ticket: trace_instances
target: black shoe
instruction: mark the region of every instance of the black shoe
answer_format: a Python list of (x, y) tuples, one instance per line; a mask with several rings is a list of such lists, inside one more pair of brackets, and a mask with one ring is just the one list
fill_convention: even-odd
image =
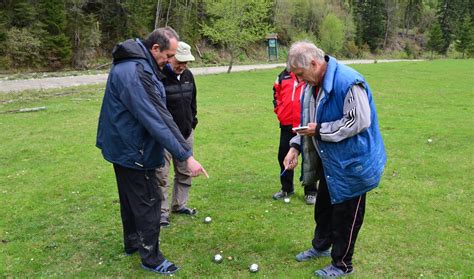
[(185, 207), (183, 208), (172, 212), (174, 213), (183, 214), (193, 216), (197, 214), (199, 212), (195, 209), (193, 209)]
[(160, 222), (160, 227), (168, 227), (170, 226), (170, 222), (168, 217), (161, 217)]
[(282, 190), (280, 190), (280, 191), (274, 194), (273, 197), (274, 200), (278, 200), (283, 198), (292, 196), (295, 193), (293, 192), (286, 192)]

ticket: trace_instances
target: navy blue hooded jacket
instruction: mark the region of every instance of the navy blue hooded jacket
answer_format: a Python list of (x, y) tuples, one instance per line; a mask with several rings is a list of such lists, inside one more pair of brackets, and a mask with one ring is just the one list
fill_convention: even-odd
[(134, 40), (130, 39), (119, 44), (113, 49), (113, 65), (109, 74), (99, 118), (96, 146), (101, 149), (104, 157), (108, 161), (125, 167), (142, 170), (159, 168), (164, 165), (163, 148), (167, 149), (176, 159), (183, 161), (192, 156), (192, 151), (181, 134), (166, 106), (166, 97), (164, 88), (161, 81), (163, 77), (150, 53), (138, 39)]

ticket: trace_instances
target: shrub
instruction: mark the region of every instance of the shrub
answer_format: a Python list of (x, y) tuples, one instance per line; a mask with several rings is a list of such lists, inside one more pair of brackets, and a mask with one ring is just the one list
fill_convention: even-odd
[(210, 49), (207, 49), (206, 51), (202, 53), (202, 58), (201, 58), (203, 63), (206, 64), (218, 64), (220, 59), (219, 58), (218, 54), (214, 51)]
[(359, 57), (359, 49), (356, 44), (352, 39), (351, 41), (347, 41), (344, 46), (345, 52), (345, 56), (346, 56), (351, 59), (354, 59)]
[(42, 45), (41, 40), (34, 35), (28, 28), (23, 28), (21, 29), (14, 27), (7, 32), (5, 55), (7, 57), (10, 64), (9, 66), (13, 68), (33, 67), (38, 65), (40, 61), (40, 52)]
[(342, 49), (344, 41), (344, 28), (343, 23), (335, 14), (329, 13), (324, 19), (321, 26), (320, 31), (320, 44), (322, 49), (327, 53), (332, 55), (336, 55)]
[(292, 42), (300, 41), (302, 40), (306, 40), (315, 43), (317, 42), (317, 39), (314, 34), (303, 31), (298, 33), (297, 33), (293, 36), (292, 37)]

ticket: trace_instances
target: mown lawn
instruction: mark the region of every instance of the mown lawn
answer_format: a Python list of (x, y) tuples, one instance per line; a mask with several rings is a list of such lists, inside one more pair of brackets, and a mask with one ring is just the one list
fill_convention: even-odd
[[(357, 242), (354, 263), (356, 271), (352, 278), (473, 277), (474, 225), (473, 209), (474, 130), (474, 60), (441, 60), (420, 62), (384, 63), (353, 66), (365, 75), (374, 93), (381, 127), (388, 155), (386, 170), (380, 186), (368, 194), (365, 220)], [(150, 277), (154, 275), (140, 269), (138, 256), (127, 257), (122, 254), (122, 234), (117, 191), (112, 166), (104, 160), (95, 145), (97, 119), (103, 92), (103, 86), (84, 87), (0, 95), (0, 111), (46, 106), (46, 110), (30, 113), (0, 114), (0, 277)], [(314, 226), (312, 207), (304, 204), (302, 188), (298, 186), (290, 204), (271, 200), (272, 194), (279, 189), (279, 171), (276, 159), (279, 131), (272, 107), (272, 85), (279, 70), (197, 76), (199, 124), (195, 136), (195, 156), (208, 171), (210, 178), (195, 178), (189, 205), (199, 209), (198, 217), (172, 216), (172, 227), (162, 230), (161, 239), (163, 253), (183, 269), (175, 276), (181, 278), (210, 277), (217, 278), (278, 277), (309, 278), (315, 270), (328, 264), (328, 258), (302, 263), (295, 262), (294, 256), (303, 249), (309, 248)], [(254, 275), (247, 271), (250, 263), (259, 263), (260, 271)], [(211, 260), (215, 253), (221, 253), (225, 258), (223, 263), (215, 264)], [(213, 217), (213, 223), (205, 224), (201, 221), (207, 216)]]

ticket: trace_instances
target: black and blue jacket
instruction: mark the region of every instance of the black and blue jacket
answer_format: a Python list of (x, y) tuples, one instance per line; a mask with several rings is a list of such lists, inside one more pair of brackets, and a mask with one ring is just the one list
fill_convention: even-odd
[(176, 159), (183, 161), (192, 156), (192, 151), (181, 134), (166, 106), (166, 97), (164, 87), (161, 81), (163, 77), (150, 53), (138, 39), (134, 40), (130, 39), (119, 44), (113, 49), (113, 65), (109, 74), (99, 119), (96, 146), (101, 149), (104, 157), (107, 161), (129, 168), (140, 169), (154, 169), (164, 165), (163, 148), (167, 149)]
[(198, 122), (197, 116), (196, 97), (196, 87), (194, 77), (192, 73), (189, 69), (185, 69), (180, 75), (179, 79), (175, 72), (172, 69), (170, 64), (167, 64), (162, 71), (166, 78), (163, 81), (166, 93), (166, 101), (167, 107), (183, 136), (186, 140), (190, 135), (192, 131), (196, 126)]

